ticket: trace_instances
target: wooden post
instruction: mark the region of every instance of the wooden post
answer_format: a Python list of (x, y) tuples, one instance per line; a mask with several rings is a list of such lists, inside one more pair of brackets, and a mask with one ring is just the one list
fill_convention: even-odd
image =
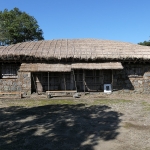
[(112, 93), (113, 91), (113, 69), (112, 72), (112, 84), (111, 82), (112, 89)]
[(65, 76), (65, 72), (64, 75), (64, 86), (66, 92), (66, 83)]
[(74, 71), (73, 69), (73, 75), (75, 84), (75, 88), (77, 92), (77, 87), (75, 77)]
[(34, 84), (36, 92), (37, 94), (38, 92), (37, 87), (34, 77), (32, 72), (31, 75), (33, 79)]
[(49, 71), (48, 73), (48, 92), (49, 90)]
[(43, 87), (41, 83), (41, 73), (37, 73), (39, 74), (36, 73), (36, 79), (37, 90), (38, 94), (42, 92), (43, 92)]
[(104, 93), (104, 70), (102, 70), (102, 83), (103, 87), (102, 85), (103, 91)]
[(71, 71), (70, 78), (70, 89), (73, 90), (75, 85), (74, 84), (73, 71)]
[(84, 96), (85, 94), (85, 72), (83, 68), (83, 84), (84, 88), (83, 86), (84, 90)]

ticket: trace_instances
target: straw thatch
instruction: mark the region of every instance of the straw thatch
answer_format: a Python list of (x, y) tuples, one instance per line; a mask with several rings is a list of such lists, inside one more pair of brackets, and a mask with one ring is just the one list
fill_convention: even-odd
[(19, 71), (26, 72), (45, 72), (43, 71), (48, 72), (46, 71), (51, 72), (70, 72), (72, 68), (73, 69), (85, 69), (94, 70), (98, 69), (96, 70), (103, 69), (123, 69), (123, 68), (122, 64), (118, 62), (114, 63), (110, 62), (111, 63), (81, 63), (65, 64), (52, 64), (36, 63), (27, 63), (29, 64), (23, 63), (21, 65)]
[(19, 71), (26, 72), (48, 72), (46, 71), (53, 72), (70, 72), (71, 70), (71, 65), (67, 64), (49, 64), (37, 63), (33, 64), (31, 63), (25, 64), (27, 63), (22, 63), (20, 67)]
[(112, 41), (107, 40), (85, 39), (80, 39), (68, 40), (63, 39), (61, 40), (39, 41), (26, 42), (8, 46), (1, 46), (0, 49), (0, 59), (1, 61), (6, 60), (52, 60), (61, 60), (65, 59), (65, 60), (69, 59), (76, 60), (74, 59), (86, 60), (90, 59), (91, 60), (130, 60), (139, 59), (150, 60), (150, 47), (146, 46), (142, 46), (140, 45), (122, 42)]
[(101, 69), (123, 69), (123, 68), (122, 64), (118, 62), (114, 63), (110, 62), (111, 63), (76, 63), (71, 65), (72, 69), (86, 69), (93, 70), (98, 69), (96, 70)]

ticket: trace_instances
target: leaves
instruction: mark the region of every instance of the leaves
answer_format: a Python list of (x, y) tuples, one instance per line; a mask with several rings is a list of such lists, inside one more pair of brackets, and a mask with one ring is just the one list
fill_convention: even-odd
[(146, 41), (138, 43), (139, 45), (150, 46), (150, 41)]
[(42, 29), (40, 29), (38, 24), (35, 18), (31, 16), (24, 12), (21, 12), (18, 8), (14, 8), (14, 9), (9, 11), (6, 9), (2, 12), (1, 10), (0, 13), (0, 40), (4, 45), (7, 44), (15, 44), (21, 42), (29, 41), (42, 40), (44, 39), (42, 35), (43, 33)]

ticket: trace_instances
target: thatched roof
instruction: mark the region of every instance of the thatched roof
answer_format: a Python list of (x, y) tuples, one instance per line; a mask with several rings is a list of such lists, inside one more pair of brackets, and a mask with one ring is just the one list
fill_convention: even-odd
[(75, 63), (71, 65), (71, 68), (74, 69), (87, 69), (91, 70), (100, 69), (123, 69), (123, 67), (121, 63), (117, 62), (113, 63), (111, 62), (109, 63)]
[(48, 60), (46, 61), (53, 60), (64, 60), (62, 59), (68, 60), (66, 59), (73, 60), (77, 59), (80, 60), (89, 60), (89, 59), (93, 61), (96, 60), (130, 60), (139, 59), (150, 60), (150, 47), (129, 43), (113, 41), (106, 40), (86, 39), (72, 39), (66, 40), (68, 39), (63, 39), (61, 40), (37, 41), (36, 41), (20, 43), (14, 45), (6, 46), (0, 46), (0, 60)]
[(19, 71), (26, 72), (48, 72), (46, 71), (53, 72), (70, 72), (71, 70), (71, 65), (69, 64), (51, 64), (35, 63), (27, 63), (29, 64), (25, 63), (22, 63), (20, 67)]
[(91, 70), (108, 69), (123, 69), (123, 67), (121, 63), (117, 62), (114, 63), (112, 62), (108, 63), (81, 63), (65, 64), (59, 64), (61, 63), (53, 64), (37, 63), (22, 63), (20, 67), (19, 71), (26, 72), (45, 72), (43, 71), (48, 72), (46, 71), (53, 72), (70, 72), (72, 68), (73, 69), (86, 69)]

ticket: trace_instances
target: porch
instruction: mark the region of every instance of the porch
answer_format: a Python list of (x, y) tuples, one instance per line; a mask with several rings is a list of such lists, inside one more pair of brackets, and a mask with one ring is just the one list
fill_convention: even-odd
[(123, 67), (121, 63), (115, 62), (114, 63), (110, 62), (108, 63), (75, 63), (69, 64), (69, 63), (46, 64), (34, 63), (25, 64), (21, 64), (20, 71), (24, 72), (25, 71), (30, 71), (31, 73), (31, 90), (32, 94), (34, 92), (40, 94), (47, 91), (52, 91), (57, 93), (60, 91), (66, 93), (66, 91), (87, 92), (97, 92), (104, 91), (104, 84), (108, 84), (112, 86), (113, 86), (113, 70), (117, 69), (123, 69)]
[(104, 91), (104, 84), (111, 84), (112, 86), (113, 76), (112, 70), (84, 70), (78, 69), (80, 70), (75, 69), (77, 70), (73, 70), (70, 72), (32, 72), (31, 75), (31, 86), (32, 92), (40, 93), (48, 91), (68, 91), (87, 92), (93, 92)]

